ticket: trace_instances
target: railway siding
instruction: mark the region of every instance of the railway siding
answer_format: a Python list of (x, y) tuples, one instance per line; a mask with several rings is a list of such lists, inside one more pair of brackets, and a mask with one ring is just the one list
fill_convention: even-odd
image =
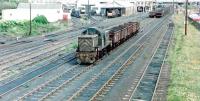
[[(1, 66), (0, 71), (1, 69), (1, 76), (0, 74), (1, 80), (5, 80), (7, 78), (12, 76), (13, 75), (19, 74), (18, 71), (22, 72), (22, 70), (30, 69), (30, 67), (39, 62), (40, 62), (45, 59), (49, 57), (50, 57), (60, 54), (58, 53), (63, 53), (64, 50), (65, 52), (65, 48), (62, 47), (67, 47), (71, 44), (69, 43), (68, 43), (64, 41), (65, 42), (56, 43), (58, 44), (52, 44), (57, 46), (56, 47), (52, 47), (52, 45), (51, 45), (47, 47), (47, 46), (39, 50), (35, 50), (35, 52), (33, 51), (29, 53), (21, 55), (19, 55), (13, 56), (20, 59), (14, 59), (14, 61), (12, 57), (9, 58), (12, 58), (9, 63), (5, 63)], [(15, 71), (15, 73), (12, 73), (12, 71)], [(7, 61), (9, 61), (8, 59)], [(10, 74), (12, 75), (9, 75)]]
[[(88, 82), (80, 88), (80, 90), (73, 94), (68, 100), (90, 100), (90, 99), (93, 95), (94, 94), (101, 88), (103, 84), (105, 84), (106, 81), (109, 81), (109, 78), (113, 76), (111, 75), (114, 75), (118, 69), (120, 70), (122, 69), (119, 69), (120, 68), (123, 68), (126, 62), (127, 60), (128, 62), (128, 57), (132, 56), (131, 55), (131, 54), (135, 54), (135, 52), (137, 50), (135, 50), (136, 47), (134, 48), (133, 46), (132, 51), (133, 52), (128, 52), (125, 54), (124, 55), (121, 59), (122, 60), (117, 60), (120, 62), (116, 63), (112, 63), (109, 68), (105, 71), (103, 71), (94, 77)], [(139, 39), (138, 40), (137, 44), (142, 45), (142, 43), (144, 43), (146, 39), (148, 39), (150, 37), (149, 34), (154, 32), (156, 26), (155, 26), (150, 30), (149, 30)], [(162, 20), (161, 22), (157, 24), (156, 23), (157, 27), (161, 24), (162, 24)], [(131, 51), (130, 49), (129, 51)], [(122, 62), (123, 61), (125, 62)]]
[[(54, 65), (56, 64), (58, 63), (55, 63), (55, 60), (53, 63), (44, 66), (44, 69), (45, 67), (50, 69), (46, 69), (47, 70), (42, 72), (45, 72), (51, 70), (54, 68), (60, 67), (57, 65)], [(19, 82), (17, 81), (15, 83), (14, 85), (10, 84), (12, 85), (11, 90), (13, 88), (14, 89), (27, 81), (26, 79), (24, 82), (24, 78), (23, 80)], [(124, 20), (126, 21), (136, 19), (135, 17), (131, 17), (131, 18)], [(4, 92), (5, 89), (2, 87), (6, 86), (4, 85), (0, 86), (3, 88), (1, 90), (0, 88), (0, 91)], [(26, 74), (21, 77), (19, 77), (19, 79), (25, 77), (26, 76), (30, 73), (26, 73)], [(36, 73), (35, 77), (34, 78), (38, 76), (36, 75), (40, 75)], [(14, 79), (13, 81), (9, 82), (8, 83), (8, 84), (12, 82), (15, 81)], [(31, 75), (30, 77), (28, 76), (28, 78), (29, 78), (34, 76)], [(110, 24), (110, 23), (106, 25), (107, 26), (111, 25)], [(34, 74), (37, 70), (36, 71), (32, 71), (31, 73), (34, 72)], [(62, 63), (61, 63), (58, 65), (62, 65)], [(60, 61), (61, 60), (56, 60), (56, 61)], [(61, 35), (58, 36), (61, 37)], [(6, 90), (5, 93), (7, 93)], [(4, 94), (3, 92), (2, 96)], [(62, 61), (64, 60), (63, 58)], [(29, 81), (32, 79), (28, 80)], [(116, 18), (115, 20), (117, 20)], [(121, 19), (120, 21), (122, 21)], [(69, 56), (68, 58), (70, 58)], [(54, 64), (53, 66), (52, 64), (53, 64)], [(39, 69), (41, 69), (40, 67)], [(8, 86), (10, 85), (6, 85)], [(49, 68), (50, 67), (52, 68)], [(17, 79), (18, 80), (17, 78), (16, 81)]]
[[(172, 33), (169, 44), (168, 45), (167, 52), (165, 53), (165, 57), (163, 61), (163, 62), (158, 78), (154, 91), (153, 96), (151, 100), (154, 101), (167, 101), (167, 89), (169, 84), (170, 76), (170, 65), (168, 61), (167, 60), (169, 53), (169, 48), (171, 45), (174, 32), (174, 28), (173, 28)], [(172, 26), (171, 27), (174, 27), (174, 23), (171, 23)]]
[[(158, 45), (155, 43), (159, 43), (158, 40), (160, 40), (164, 33), (161, 33), (166, 31), (166, 26), (163, 21), (162, 25), (157, 25), (159, 26), (152, 31), (150, 32), (153, 33), (148, 35), (148, 39), (146, 40), (146, 44), (143, 51), (139, 51), (141, 52), (137, 58), (137, 59), (133, 61), (128, 63), (128, 67), (123, 70), (124, 71), (120, 73), (120, 77), (116, 76), (117, 80), (114, 79), (111, 85), (106, 86), (105, 89), (102, 89), (99, 94), (97, 92), (94, 96), (95, 99), (90, 99), (93, 100), (103, 100), (107, 101), (111, 100), (113, 101), (117, 101), (121, 100), (126, 101), (130, 95), (131, 89), (133, 89), (132, 84), (133, 80), (135, 80), (137, 76), (136, 75), (142, 68), (144, 64), (146, 64), (145, 60), (146, 61), (148, 61), (147, 58), (150, 57), (151, 57), (152, 51), (156, 50), (153, 48)], [(152, 25), (150, 23), (150, 26), (144, 28), (144, 31), (148, 29), (151, 29)], [(149, 55), (151, 56), (148, 56)]]
[(136, 88), (133, 93), (133, 96), (130, 98), (133, 100), (148, 100), (148, 101), (152, 100), (152, 97), (154, 93), (153, 93), (155, 89), (158, 77), (160, 73), (160, 70), (163, 64), (166, 54), (169, 44), (171, 36), (173, 29), (174, 28), (169, 27), (165, 35), (156, 52), (152, 58), (152, 59), (146, 70), (145, 70), (143, 75), (140, 80), (140, 81), (136, 87)]
[[(87, 83), (88, 80), (89, 82), (88, 78), (91, 78), (97, 75), (94, 75), (103, 69), (101, 68), (104, 68), (106, 64), (109, 64), (107, 63), (106, 63), (108, 60), (102, 59), (104, 60), (98, 61), (101, 62), (101, 63), (96, 63), (97, 67), (92, 68), (87, 70), (87, 72), (83, 74), (82, 75), (71, 82), (65, 85), (60, 89), (54, 93), (53, 93), (44, 100), (56, 100), (60, 99), (58, 100), (68, 99), (71, 95), (72, 94), (79, 88), (82, 86), (83, 86), (83, 84)], [(121, 53), (125, 50), (123, 49), (126, 48), (130, 45), (126, 45), (129, 43), (130, 44), (129, 42), (124, 42), (127, 43), (120, 46), (122, 47), (117, 47), (121, 49), (121, 50), (122, 51), (117, 53)], [(113, 50), (112, 54), (109, 55), (109, 58), (112, 57), (118, 56), (118, 54), (114, 52), (119, 51), (117, 50)], [(134, 39), (138, 39), (139, 36), (141, 36), (141, 34), (136, 36), (135, 35)], [(131, 40), (127, 40), (130, 41), (134, 41), (130, 43), (133, 43), (137, 40), (133, 40), (133, 39)], [(98, 66), (103, 62), (104, 65), (101, 67), (102, 66)], [(111, 60), (112, 62), (115, 58), (111, 59), (109, 59), (110, 62)], [(150, 21), (152, 23), (154, 22), (150, 20), (147, 21)], [(150, 24), (149, 22), (148, 24)], [(123, 47), (125, 48), (122, 48)], [(110, 56), (111, 55), (113, 56)]]
[(26, 74), (25, 75), (14, 80), (9, 82), (8, 83), (1, 86), (0, 87), (0, 97), (7, 93), (8, 92), (16, 88), (17, 87), (18, 87), (28, 81), (31, 80), (36, 77), (43, 74), (48, 71), (55, 69), (57, 66), (57, 68), (61, 65), (65, 63), (74, 59), (74, 54), (72, 53), (70, 54), (69, 54), (65, 56), (62, 57), (62, 58), (55, 61), (50, 64), (47, 65), (43, 67), (38, 69)]
[[(99, 100), (105, 100), (107, 99), (103, 97), (108, 95), (105, 94), (110, 93), (109, 91), (115, 88), (112, 87), (118, 84), (117, 82), (121, 79), (123, 79), (122, 76), (124, 77), (126, 77), (122, 75), (126, 74), (128, 68), (132, 68), (131, 66), (137, 59), (142, 53), (143, 55), (143, 53), (146, 47), (147, 48), (149, 45), (148, 40), (151, 40), (152, 37), (154, 37), (155, 33), (159, 33), (159, 32), (163, 31), (164, 28), (160, 28), (159, 30), (158, 26), (156, 30), (155, 28), (154, 30), (150, 32), (152, 34), (149, 34), (147, 39), (142, 41), (146, 42), (145, 43), (143, 47), (141, 48), (145, 48), (138, 51), (140, 52), (138, 52), (132, 57), (131, 58), (126, 64), (124, 68), (122, 68), (109, 79), (96, 94), (94, 94), (92, 98), (90, 100), (94, 101)], [(114, 100), (121, 99), (120, 97), (119, 97), (115, 99), (114, 97)], [(124, 87), (120, 86), (118, 87), (122, 87), (122, 88)], [(119, 95), (121, 95), (120, 93)]]

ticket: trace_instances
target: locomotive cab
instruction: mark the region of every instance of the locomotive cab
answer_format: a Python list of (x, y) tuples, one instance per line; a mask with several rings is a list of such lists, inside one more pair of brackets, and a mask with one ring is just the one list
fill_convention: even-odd
[(82, 35), (78, 37), (78, 46), (76, 55), (77, 59), (78, 62), (80, 63), (89, 64), (94, 63), (97, 59), (101, 57), (101, 54), (100, 53), (102, 49), (103, 49), (105, 45), (106, 46), (107, 39), (104, 32), (97, 28), (89, 28), (87, 29), (80, 34)]

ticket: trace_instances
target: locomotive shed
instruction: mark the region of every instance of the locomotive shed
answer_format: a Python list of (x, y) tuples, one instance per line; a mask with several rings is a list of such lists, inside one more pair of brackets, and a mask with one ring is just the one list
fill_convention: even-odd
[[(93, 23), (87, 24), (81, 26), (77, 24), (75, 28), (71, 28), (65, 31), (48, 34), (44, 36), (34, 37), (27, 39), (21, 39), (17, 41), (7, 42), (3, 45), (1, 45), (0, 54), (1, 77), (0, 86), (0, 100), (5, 101), (19, 100), (20, 101), (30, 101), (47, 100), (52, 101), (56, 100), (60, 101), (65, 100), (86, 101), (90, 100), (94, 101), (99, 100), (117, 101), (138, 100), (138, 99), (145, 100), (149, 100), (156, 99), (156, 94), (160, 93), (155, 90), (159, 86), (158, 79), (163, 66), (165, 62), (165, 58), (173, 31), (173, 26), (169, 26), (171, 22), (171, 12), (160, 18), (149, 18), (148, 14), (140, 15), (124, 16), (110, 19), (102, 18), (93, 19)], [(76, 53), (74, 48), (67, 53), (65, 47), (69, 47), (73, 42), (77, 42), (77, 38), (83, 31), (89, 27), (97, 27), (104, 29), (129, 22), (140, 22), (140, 29), (138, 33), (125, 41), (120, 45), (98, 60), (94, 64), (88, 65), (82, 65), (77, 63), (75, 55)], [(18, 72), (13, 72), (14, 69)], [(145, 95), (145, 99), (142, 95)], [(147, 85), (151, 84), (151, 86)]]

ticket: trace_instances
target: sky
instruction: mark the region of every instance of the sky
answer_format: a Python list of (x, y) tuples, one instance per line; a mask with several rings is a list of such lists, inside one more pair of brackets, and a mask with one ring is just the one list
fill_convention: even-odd
[[(174, 0), (158, 0), (156, 1), (163, 2), (170, 2)], [(175, 0), (173, 1), (181, 2), (185, 2), (186, 0)], [(193, 1), (197, 2), (195, 1), (200, 2), (200, 0), (188, 0), (190, 2), (195, 2)]]

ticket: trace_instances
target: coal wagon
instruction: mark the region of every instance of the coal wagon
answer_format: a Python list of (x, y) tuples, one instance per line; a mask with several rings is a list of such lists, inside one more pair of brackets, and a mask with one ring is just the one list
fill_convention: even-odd
[(154, 10), (149, 12), (149, 17), (151, 18), (155, 18), (153, 17), (159, 18), (164, 16), (170, 12), (171, 8), (171, 6), (160, 6), (162, 7), (158, 7), (154, 9)]
[(96, 61), (100, 58), (101, 58), (106, 54), (117, 47), (118, 46), (137, 33), (140, 27), (139, 26), (139, 22), (129, 22), (127, 23), (121, 24), (121, 25), (110, 28), (104, 29), (94, 27), (90, 28), (88, 28), (81, 33), (81, 36), (78, 37), (78, 46), (76, 54), (77, 60), (79, 63), (90, 64), (94, 63)]

